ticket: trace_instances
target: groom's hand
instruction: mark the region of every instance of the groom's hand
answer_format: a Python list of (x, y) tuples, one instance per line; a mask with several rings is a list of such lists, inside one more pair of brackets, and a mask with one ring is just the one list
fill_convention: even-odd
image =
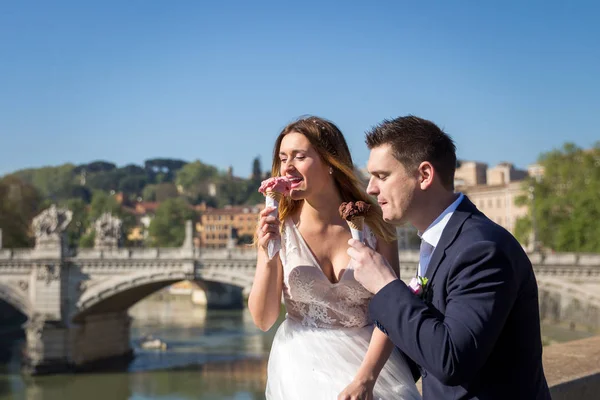
[(391, 282), (398, 278), (388, 263), (383, 256), (370, 248), (359, 241), (351, 238), (348, 242), (350, 248), (346, 251), (352, 260), (352, 264), (355, 279), (365, 287), (369, 291), (374, 294)]

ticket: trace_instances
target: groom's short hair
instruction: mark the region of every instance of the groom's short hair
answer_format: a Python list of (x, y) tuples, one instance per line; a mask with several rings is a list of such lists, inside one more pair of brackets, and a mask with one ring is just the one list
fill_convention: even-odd
[(432, 122), (412, 115), (408, 115), (390, 120), (385, 120), (366, 133), (366, 145), (371, 149), (387, 144), (391, 145), (394, 157), (409, 171), (414, 170), (424, 161), (430, 162), (435, 169), (443, 186), (450, 190), (454, 190), (454, 178), (457, 162), (455, 144), (449, 135)]

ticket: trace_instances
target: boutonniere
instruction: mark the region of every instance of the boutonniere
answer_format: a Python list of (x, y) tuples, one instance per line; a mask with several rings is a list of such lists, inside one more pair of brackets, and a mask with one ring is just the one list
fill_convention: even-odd
[(428, 278), (426, 277), (417, 276), (413, 278), (412, 278), (408, 286), (411, 291), (416, 295), (422, 297), (425, 291), (428, 280)]

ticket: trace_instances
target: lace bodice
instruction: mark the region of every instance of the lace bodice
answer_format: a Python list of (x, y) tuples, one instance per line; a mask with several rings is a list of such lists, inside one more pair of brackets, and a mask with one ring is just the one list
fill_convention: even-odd
[[(288, 316), (306, 326), (321, 328), (362, 327), (370, 323), (368, 316), (368, 305), (372, 294), (355, 280), (351, 262), (337, 283), (331, 283), (324, 273), (295, 225), (290, 219), (285, 219), (282, 236), (282, 248), (279, 252), (283, 267), (284, 275), (284, 283), (283, 294)], [(370, 229), (365, 224), (365, 233), (366, 241), (372, 248), (376, 248), (376, 238)]]

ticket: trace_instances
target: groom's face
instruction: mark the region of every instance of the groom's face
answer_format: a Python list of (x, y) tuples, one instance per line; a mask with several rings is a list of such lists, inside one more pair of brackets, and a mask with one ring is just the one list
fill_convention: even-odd
[(398, 225), (409, 222), (413, 206), (413, 201), (417, 184), (417, 177), (407, 172), (404, 166), (393, 156), (392, 147), (388, 143), (371, 149), (367, 167), (371, 176), (367, 190), (370, 195), (376, 196), (383, 213), (383, 217), (387, 222)]

